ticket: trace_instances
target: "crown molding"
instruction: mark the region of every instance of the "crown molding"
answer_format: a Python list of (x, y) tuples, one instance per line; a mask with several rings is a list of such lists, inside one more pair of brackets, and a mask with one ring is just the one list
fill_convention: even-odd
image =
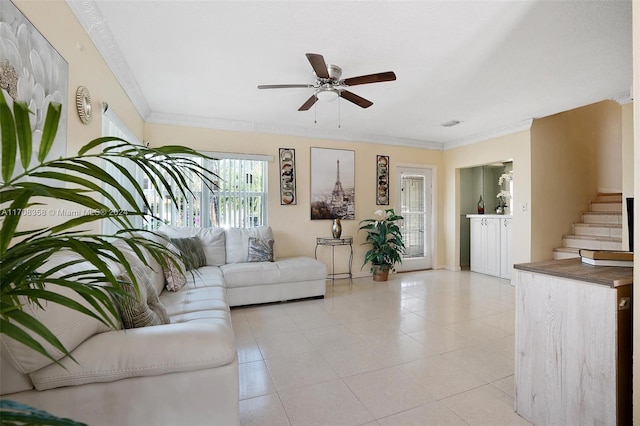
[(616, 95), (611, 98), (610, 99), (615, 101), (621, 105), (627, 104), (633, 102), (632, 89), (629, 90)]
[(105, 21), (94, 0), (67, 0), (67, 4), (83, 27), (131, 101), (138, 112), (144, 120), (151, 112), (149, 107), (128, 65), (117, 44), (109, 27)]
[(438, 150), (443, 150), (445, 146), (441, 143), (429, 141), (352, 132), (337, 130), (272, 124), (194, 116), (181, 115), (152, 112), (145, 121), (151, 123), (223, 130), (262, 133), (314, 138), (335, 140), (339, 140), (401, 146)]
[(477, 133), (477, 134), (447, 142), (444, 149), (447, 150), (469, 145), (490, 139), (495, 138), (528, 130), (532, 127), (533, 119), (527, 119), (522, 121), (509, 125), (496, 128), (485, 132)]

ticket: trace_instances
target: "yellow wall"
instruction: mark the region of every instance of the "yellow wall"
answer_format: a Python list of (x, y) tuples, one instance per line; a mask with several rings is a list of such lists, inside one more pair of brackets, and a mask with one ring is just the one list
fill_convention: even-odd
[[(359, 270), (366, 247), (361, 245), (365, 234), (357, 232), (359, 221), (373, 216), (374, 211), (387, 206), (377, 206), (375, 202), (376, 155), (390, 155), (391, 185), (391, 198), (396, 197), (394, 171), (397, 165), (409, 163), (437, 167), (438, 181), (443, 181), (442, 151), (374, 144), (305, 138), (301, 137), (218, 130), (147, 123), (145, 127), (145, 138), (153, 147), (168, 144), (181, 144), (202, 151), (271, 155), (275, 160), (269, 164), (268, 179), (269, 202), (268, 207), (268, 222), (274, 231), (276, 256), (283, 257), (298, 255), (314, 256), (316, 237), (331, 236), (331, 220), (310, 220), (310, 147), (318, 147), (351, 150), (355, 151), (356, 220), (342, 221), (342, 236), (354, 236), (354, 274), (368, 275), (369, 267)], [(296, 149), (297, 195), (297, 205), (281, 205), (279, 201), (279, 176), (278, 149), (284, 147)], [(346, 256), (337, 251), (336, 271), (343, 270), (346, 265)], [(444, 246), (445, 233), (437, 226), (437, 247)], [(444, 261), (443, 250), (438, 250), (434, 265), (442, 265)], [(440, 199), (444, 196), (444, 186), (439, 185), (436, 196)], [(319, 257), (328, 254), (319, 249)]]
[[(31, 22), (55, 48), (69, 64), (68, 100), (67, 109), (67, 155), (75, 155), (79, 148), (94, 138), (102, 136), (101, 106), (102, 102), (107, 102), (134, 133), (141, 139), (143, 135), (143, 120), (137, 112), (127, 96), (71, 10), (64, 1), (49, 1), (15, 0), (14, 3)], [(86, 125), (81, 122), (75, 109), (75, 92), (79, 86), (86, 86), (90, 91), (94, 116), (92, 122)], [(38, 218), (38, 227), (57, 223), (66, 218), (51, 215)], [(62, 208), (65, 206), (61, 202), (49, 205), (54, 209)], [(20, 226), (30, 226), (27, 220), (23, 220)]]
[(614, 101), (605, 101), (533, 121), (531, 132), (531, 180), (532, 184), (531, 227), (536, 230), (532, 235), (531, 248), (531, 259), (535, 261), (553, 259), (553, 249), (563, 245), (562, 236), (572, 233), (572, 224), (580, 221), (581, 213), (589, 209), (589, 202), (595, 198), (599, 190), (622, 191), (622, 107)]
[[(445, 179), (443, 183), (446, 189), (443, 201), (444, 207), (444, 212), (441, 224), (446, 236), (445, 244), (446, 268), (454, 270), (460, 266), (460, 241), (459, 237), (460, 229), (460, 169), (497, 162), (513, 161), (514, 198), (512, 203), (514, 252), (513, 257), (515, 263), (529, 262), (530, 256), (531, 226), (531, 186), (530, 173), (531, 169), (530, 146), (530, 131), (525, 131), (499, 137), (444, 152)], [(527, 211), (522, 211), (521, 206), (525, 202), (527, 206)]]

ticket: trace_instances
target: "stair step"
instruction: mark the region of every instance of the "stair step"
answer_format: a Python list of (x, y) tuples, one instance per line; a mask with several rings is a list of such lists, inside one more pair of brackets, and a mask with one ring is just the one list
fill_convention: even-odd
[(622, 212), (622, 202), (596, 201), (592, 201), (590, 204), (590, 212)]
[(557, 260), (563, 259), (578, 258), (580, 257), (579, 253), (579, 249), (575, 248), (565, 247), (554, 248), (554, 259)]
[(590, 212), (584, 212), (582, 215), (582, 222), (585, 223), (616, 224), (622, 224), (622, 212), (604, 212), (592, 211)]
[(622, 193), (598, 193), (598, 195), (596, 199), (596, 201), (609, 202), (617, 202), (622, 203), (623, 199), (623, 197)]
[(590, 203), (590, 211), (582, 213), (582, 222), (573, 224), (573, 234), (563, 236), (564, 247), (554, 248), (553, 253), (554, 259), (580, 258), (579, 249), (602, 250), (622, 250), (622, 222), (623, 200), (622, 193), (598, 193), (597, 198)]
[(564, 246), (579, 249), (602, 250), (622, 250), (622, 238), (590, 236), (584, 235), (577, 235), (573, 234), (571, 235), (565, 235), (563, 238)]
[(575, 223), (573, 226), (574, 230), (574, 234), (579, 235), (600, 236), (605, 237), (622, 238), (622, 224), (613, 224), (591, 223)]

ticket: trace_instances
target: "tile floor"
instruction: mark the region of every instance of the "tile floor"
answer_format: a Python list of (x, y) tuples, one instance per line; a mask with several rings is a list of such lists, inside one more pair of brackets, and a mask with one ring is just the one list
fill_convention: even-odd
[(514, 289), (508, 281), (466, 271), (454, 272), (437, 270), (395, 274), (385, 283), (377, 283), (368, 278), (355, 279), (350, 287), (348, 280), (337, 280), (333, 286), (328, 282), (326, 298), (232, 309), (232, 317), (238, 346), (240, 378), (240, 414), (243, 425), (528, 425), (513, 411), (514, 383)]

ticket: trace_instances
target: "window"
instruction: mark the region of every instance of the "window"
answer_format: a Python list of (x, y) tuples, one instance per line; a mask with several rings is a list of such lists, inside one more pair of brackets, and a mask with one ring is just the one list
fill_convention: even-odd
[[(178, 201), (177, 205), (172, 202), (168, 193), (159, 196), (155, 192), (151, 183), (145, 178), (144, 186), (147, 199), (152, 209), (151, 213), (159, 218), (162, 223), (178, 226), (207, 227), (229, 227), (248, 228), (267, 224), (267, 162), (271, 157), (218, 153), (206, 153), (217, 160), (197, 159), (220, 178), (215, 180), (218, 187), (211, 190), (199, 180), (194, 179), (191, 189), (194, 194), (185, 196), (174, 192)], [(147, 227), (156, 228), (160, 223), (150, 223)]]
[[(102, 135), (118, 137), (136, 145), (141, 143), (136, 137), (111, 109), (106, 108), (102, 116)], [(142, 200), (140, 196), (129, 182), (114, 165), (104, 160), (103, 164), (104, 170), (112, 176), (132, 194), (138, 205), (142, 204)], [(102, 234), (111, 235), (121, 228), (118, 224), (110, 220), (101, 220)], [(127, 210), (131, 208), (130, 204), (118, 193), (112, 193), (112, 195), (122, 209)], [(138, 228), (142, 227), (142, 218), (138, 216), (131, 216), (130, 220), (133, 227)], [(115, 160), (119, 165), (129, 168), (133, 167), (131, 161)], [(141, 170), (128, 170), (135, 177), (141, 176)], [(103, 197), (103, 203), (111, 206), (111, 202)], [(114, 141), (106, 144), (107, 146), (111, 145), (115, 145), (121, 142)]]

